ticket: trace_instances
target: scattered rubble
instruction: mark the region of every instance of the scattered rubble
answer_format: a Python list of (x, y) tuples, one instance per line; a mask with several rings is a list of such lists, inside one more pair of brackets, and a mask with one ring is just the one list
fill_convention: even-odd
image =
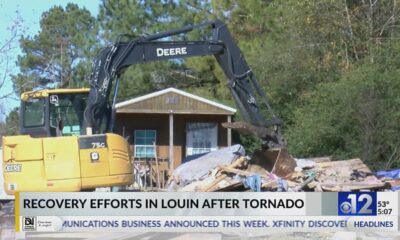
[(190, 184), (190, 183), (203, 180), (208, 177), (210, 172), (216, 167), (221, 166), (228, 165), (235, 161), (239, 158), (245, 156), (245, 149), (240, 145), (238, 144), (208, 153), (200, 156), (187, 162), (187, 158), (183, 160), (184, 164), (182, 164), (175, 169), (170, 179), (167, 189), (170, 191), (174, 191), (183, 187)]
[[(359, 159), (354, 159), (337, 161), (333, 161), (329, 158), (295, 159), (288, 157), (286, 150), (269, 152), (268, 154), (275, 154), (277, 159), (275, 163), (271, 163), (269, 159), (265, 164), (259, 164), (265, 154), (254, 154), (252, 159), (245, 155), (243, 147), (239, 145), (236, 145), (231, 147), (210, 153), (188, 162), (181, 165), (174, 171), (168, 185), (168, 191), (197, 191), (202, 192), (225, 191), (289, 191), (293, 192), (304, 191), (327, 191), (331, 192), (346, 191), (365, 191), (378, 190), (390, 188), (390, 184), (377, 178), (365, 164)], [(279, 158), (280, 154), (284, 157)]]

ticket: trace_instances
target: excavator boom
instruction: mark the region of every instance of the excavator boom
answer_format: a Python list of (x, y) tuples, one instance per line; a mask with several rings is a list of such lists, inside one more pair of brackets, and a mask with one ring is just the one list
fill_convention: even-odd
[[(237, 106), (242, 114), (245, 121), (258, 128), (266, 128), (267, 129), (258, 133), (266, 133), (259, 137), (264, 140), (265, 144), (270, 147), (275, 147), (284, 146), (284, 141), (281, 132), (282, 122), (274, 113), (264, 93), (258, 84), (252, 71), (245, 60), (243, 55), (231, 36), (225, 24), (218, 20), (215, 21), (163, 32), (135, 39), (125, 42), (118, 41), (113, 45), (103, 49), (95, 60), (90, 82), (91, 86), (88, 104), (85, 114), (86, 125), (95, 133), (102, 132), (99, 128), (101, 124), (101, 120), (112, 119), (112, 109), (107, 104), (111, 91), (112, 85), (112, 81), (116, 78), (128, 67), (134, 64), (173, 59), (209, 55), (213, 55), (221, 67), (228, 80), (228, 86)], [(211, 27), (211, 33), (208, 40), (198, 41), (161, 41), (161, 39), (180, 34), (185, 34), (196, 29), (201, 29), (207, 27)], [(268, 115), (272, 118), (266, 120), (261, 111), (257, 98), (258, 98), (268, 111)], [(104, 130), (107, 131), (112, 131), (112, 123)]]
[[(210, 55), (214, 56), (222, 69), (228, 81), (228, 87), (239, 110), (245, 122), (235, 123), (226, 123), (225, 126), (246, 134), (251, 134), (261, 139), (263, 143), (261, 153), (254, 155), (271, 156), (277, 156), (271, 159), (267, 157), (266, 161), (273, 163), (273, 169), (282, 176), (288, 176), (293, 170), (296, 164), (287, 152), (282, 132), (282, 121), (274, 113), (265, 94), (240, 50), (231, 35), (227, 27), (222, 21), (214, 21), (167, 31), (134, 39), (124, 42), (120, 41), (102, 50), (94, 62), (90, 83), (91, 87), (88, 104), (85, 113), (85, 121), (88, 132), (98, 133), (102, 131), (113, 131), (113, 123), (115, 119), (115, 101), (118, 88), (114, 91), (113, 103), (107, 105), (111, 90), (113, 80), (118, 78), (124, 69), (132, 65), (147, 62)], [(203, 36), (203, 41), (177, 41), (161, 40), (166, 38), (170, 39), (172, 36), (186, 34), (196, 29), (203, 29), (207, 27), (212, 29), (210, 36)], [(268, 119), (263, 115), (259, 102), (263, 105), (269, 117)], [(104, 118), (107, 122), (107, 126), (104, 130), (99, 129)], [(264, 154), (269, 151), (274, 154)]]

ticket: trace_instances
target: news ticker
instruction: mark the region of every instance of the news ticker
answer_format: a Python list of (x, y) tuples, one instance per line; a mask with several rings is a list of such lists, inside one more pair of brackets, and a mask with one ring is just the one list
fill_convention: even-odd
[(83, 192), (76, 193), (66, 192), (49, 193), (25, 192), (16, 194), (15, 209), (16, 231), (21, 232), (35, 231), (42, 232), (80, 232), (85, 231), (168, 232), (239, 232), (248, 231), (255, 232), (268, 230), (273, 231), (319, 231), (324, 230), (335, 231), (339, 230), (360, 231), (399, 231), (399, 193), (393, 192), (341, 192), (337, 193), (317, 192), (227, 192), (223, 193), (175, 192)]

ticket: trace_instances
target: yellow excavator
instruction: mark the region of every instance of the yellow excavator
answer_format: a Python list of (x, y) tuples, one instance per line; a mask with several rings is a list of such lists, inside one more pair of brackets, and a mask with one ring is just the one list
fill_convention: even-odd
[[(78, 191), (100, 187), (127, 185), (132, 182), (132, 167), (128, 142), (122, 137), (113, 133), (115, 118), (115, 105), (120, 76), (126, 68), (134, 64), (157, 61), (209, 55), (213, 54), (228, 80), (228, 87), (245, 122), (241, 124), (226, 125), (242, 133), (255, 135), (262, 140), (262, 151), (259, 155), (264, 162), (271, 163), (272, 171), (283, 177), (289, 175), (295, 166), (294, 160), (287, 154), (283, 137), (281, 133), (282, 121), (274, 114), (266, 97), (240, 50), (231, 36), (226, 25), (220, 21), (214, 21), (144, 36), (126, 41), (118, 41), (102, 50), (94, 60), (89, 89), (62, 89), (35, 91), (22, 94), (21, 121), (21, 133), (26, 135), (3, 137), (3, 166), (5, 182), (4, 186), (7, 193), (11, 194), (17, 191)], [(185, 34), (194, 30), (204, 30), (211, 29), (210, 35), (202, 36), (201, 41), (170, 41), (173, 36)], [(116, 85), (111, 84), (116, 79)]]
[(26, 92), (21, 95), (21, 122), (20, 130), (22, 135), (3, 137), (3, 154), (4, 188), (7, 194), (12, 194), (16, 191), (77, 191), (118, 185), (129, 185), (132, 181), (132, 166), (130, 162), (129, 145), (121, 136), (112, 133), (88, 136), (81, 136), (81, 129), (89, 91), (88, 87), (80, 89), (48, 89)]

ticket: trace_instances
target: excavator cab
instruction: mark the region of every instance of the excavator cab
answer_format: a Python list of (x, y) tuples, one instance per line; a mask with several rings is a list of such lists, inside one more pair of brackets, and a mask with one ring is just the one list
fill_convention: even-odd
[(89, 89), (85, 88), (79, 89), (48, 89), (26, 92), (21, 95), (21, 115), (20, 130), (21, 134), (29, 135), (32, 137), (46, 137), (65, 136), (80, 135), (83, 123), (83, 116), (87, 101)]

